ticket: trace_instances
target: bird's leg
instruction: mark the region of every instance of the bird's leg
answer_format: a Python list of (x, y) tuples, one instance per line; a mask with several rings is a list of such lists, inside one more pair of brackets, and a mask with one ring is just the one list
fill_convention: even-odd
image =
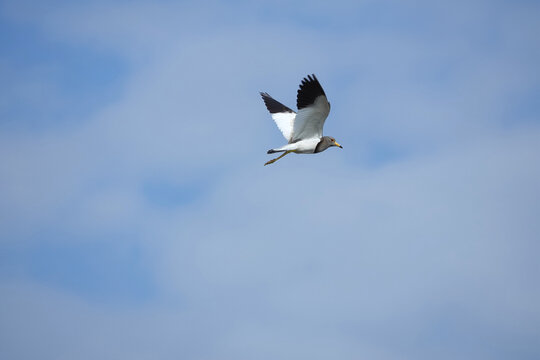
[(286, 155), (292, 152), (295, 152), (292, 150), (288, 151), (285, 151), (283, 154), (276, 158), (269, 161), (264, 164), (265, 166), (273, 163), (280, 159)]

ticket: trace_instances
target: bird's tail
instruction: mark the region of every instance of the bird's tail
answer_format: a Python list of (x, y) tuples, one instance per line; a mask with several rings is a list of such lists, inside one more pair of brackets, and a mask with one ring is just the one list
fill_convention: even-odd
[(281, 150), (271, 149), (267, 151), (267, 154), (271, 154), (279, 152), (284, 152), (287, 150)]

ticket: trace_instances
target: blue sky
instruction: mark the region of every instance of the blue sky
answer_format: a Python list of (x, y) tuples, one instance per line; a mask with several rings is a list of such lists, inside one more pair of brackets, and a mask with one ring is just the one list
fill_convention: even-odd
[[(269, 2), (126, 2), (10, 1), (0, 4), (0, 306), (0, 356), (5, 359), (47, 359), (329, 359), (537, 359), (540, 355), (540, 302), (539, 269), (540, 209), (540, 70), (540, 5), (533, 1), (403, 2), (399, 1)], [(317, 74), (333, 106), (324, 131), (345, 146), (313, 156), (291, 155), (266, 168), (266, 150), (284, 143), (257, 93), (265, 91), (292, 108), (299, 81), (309, 73)]]

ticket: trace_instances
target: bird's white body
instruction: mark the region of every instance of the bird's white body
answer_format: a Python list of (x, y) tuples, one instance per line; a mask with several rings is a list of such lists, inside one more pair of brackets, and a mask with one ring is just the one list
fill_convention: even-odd
[(314, 138), (300, 140), (294, 143), (288, 144), (282, 147), (273, 150), (277, 152), (284, 151), (291, 151), (296, 153), (305, 154), (310, 154), (314, 153), (318, 143), (321, 141), (319, 137)]

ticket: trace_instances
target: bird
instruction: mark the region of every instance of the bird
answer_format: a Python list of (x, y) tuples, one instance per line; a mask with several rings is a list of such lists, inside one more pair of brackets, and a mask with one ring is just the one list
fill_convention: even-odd
[(327, 99), (326, 95), (315, 74), (311, 74), (303, 78), (299, 87), (297, 94), (297, 113), (288, 107), (275, 100), (267, 92), (259, 92), (272, 118), (283, 135), (288, 142), (288, 144), (281, 147), (268, 150), (267, 154), (282, 152), (280, 156), (269, 161), (264, 164), (265, 166), (273, 163), (290, 153), (305, 154), (312, 154), (319, 153), (331, 147), (338, 147), (344, 149), (332, 136), (323, 136), (323, 127), (326, 119), (330, 111), (330, 104)]

